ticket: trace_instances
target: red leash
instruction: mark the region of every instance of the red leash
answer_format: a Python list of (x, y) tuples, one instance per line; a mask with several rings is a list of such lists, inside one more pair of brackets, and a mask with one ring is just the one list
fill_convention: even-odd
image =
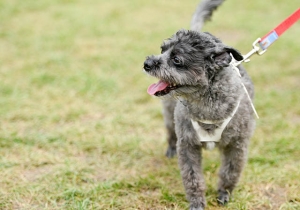
[[(274, 42), (278, 39), (280, 35), (281, 35), (289, 28), (300, 19), (300, 9), (299, 7), (296, 11), (281, 23), (274, 29), (271, 31), (261, 39), (262, 38), (259, 38), (252, 44), (253, 48), (250, 52), (243, 56), (243, 60), (239, 61), (237, 61), (232, 57), (233, 58), (230, 64), (236, 71), (240, 76), (239, 69), (236, 67), (239, 65), (243, 62), (248, 62), (251, 60), (249, 59), (253, 54), (257, 53), (255, 54), (261, 55), (266, 52), (267, 48)], [(243, 83), (242, 84), (244, 89), (246, 93), (251, 104), (253, 110), (257, 118), (259, 118), (248, 92)], [(256, 46), (258, 43), (260, 47)]]
[[(266, 35), (261, 39), (261, 38), (256, 39), (252, 44), (253, 48), (250, 52), (243, 56), (244, 59), (240, 61), (234, 61), (234, 66), (237, 66), (243, 62), (248, 62), (251, 60), (249, 59), (253, 54), (257, 53), (255, 54), (261, 55), (266, 52), (267, 48), (274, 42), (278, 39), (280, 35), (281, 35), (295, 23), (300, 19), (300, 8), (298, 8), (294, 13), (287, 18), (275, 28)], [(259, 44), (259, 46), (256, 45)]]
[(300, 8), (298, 8), (295, 12), (286, 19), (275, 28), (262, 38), (259, 42), (260, 47), (264, 50), (266, 49), (275, 41), (288, 29), (295, 23), (300, 19)]

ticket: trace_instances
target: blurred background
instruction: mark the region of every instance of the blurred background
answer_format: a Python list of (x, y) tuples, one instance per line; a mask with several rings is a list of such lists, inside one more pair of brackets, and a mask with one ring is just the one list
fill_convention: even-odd
[[(144, 74), (142, 68), (145, 56), (159, 53), (161, 42), (182, 28), (188, 29), (191, 18), (199, 1), (133, 0), (129, 1), (105, 0), (52, 0), (34, 1), (0, 0), (0, 154), (0, 209), (184, 209), (188, 207), (181, 181), (176, 158), (169, 160), (164, 155), (167, 145), (159, 98), (150, 97), (146, 92), (147, 87), (157, 80)], [(300, 26), (298, 21), (270, 47), (263, 57), (253, 56), (250, 63), (244, 64), (256, 87), (255, 105), (260, 117), (249, 151), (249, 160), (231, 203), (225, 209), (300, 209), (299, 168), (300, 145), (299, 141), (300, 117)], [(228, 0), (214, 14), (213, 19), (204, 26), (203, 31), (208, 31), (218, 37), (224, 42), (245, 54), (252, 49), (252, 43), (257, 37), (262, 37), (300, 7), (299, 0), (248, 1)], [(204, 172), (207, 184), (207, 209), (220, 209), (215, 200), (219, 161), (218, 151), (204, 152)]]

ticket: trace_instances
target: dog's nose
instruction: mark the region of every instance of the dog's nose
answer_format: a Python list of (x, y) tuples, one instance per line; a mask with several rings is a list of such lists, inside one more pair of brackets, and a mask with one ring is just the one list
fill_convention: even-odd
[(144, 63), (144, 68), (146, 71), (150, 71), (153, 67), (154, 63), (152, 59), (147, 58)]
[(144, 63), (144, 69), (147, 71), (151, 71), (154, 67), (158, 65), (158, 62), (154, 59), (150, 57), (147, 57), (147, 58)]

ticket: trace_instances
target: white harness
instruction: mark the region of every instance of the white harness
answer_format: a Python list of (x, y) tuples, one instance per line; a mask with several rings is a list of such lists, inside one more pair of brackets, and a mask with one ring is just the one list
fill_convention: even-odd
[[(198, 122), (191, 119), (192, 124), (198, 136), (198, 139), (200, 143), (202, 142), (206, 143), (206, 148), (209, 149), (213, 149), (215, 145), (215, 143), (220, 141), (223, 132), (227, 125), (230, 121), (236, 112), (239, 106), (240, 102), (240, 100), (237, 105), (233, 111), (222, 123), (219, 127), (215, 129), (213, 134), (210, 133), (204, 129), (200, 126), (199, 126)], [(252, 101), (244, 84), (241, 81), (241, 84), (247, 96), (253, 110), (253, 111), (258, 119), (259, 119), (259, 117), (252, 102)], [(241, 77), (241, 75), (238, 68), (236, 67), (241, 63), (236, 61), (232, 55), (232, 61), (230, 62), (230, 66), (235, 70), (237, 74)], [(221, 121), (217, 121), (201, 120), (203, 121), (198, 121), (205, 124), (219, 124), (220, 122)]]
[[(201, 127), (198, 123), (198, 122), (191, 119), (192, 124), (198, 136), (198, 140), (201, 142), (205, 142), (206, 144), (207, 149), (213, 149), (215, 145), (215, 142), (219, 142), (222, 134), (227, 125), (230, 121), (236, 112), (239, 106), (240, 102), (240, 100), (237, 105), (233, 111), (222, 123), (219, 127), (215, 129), (213, 134), (210, 133)], [(205, 120), (201, 121), (198, 121), (205, 124), (217, 124), (218, 122), (219, 121), (214, 121)]]

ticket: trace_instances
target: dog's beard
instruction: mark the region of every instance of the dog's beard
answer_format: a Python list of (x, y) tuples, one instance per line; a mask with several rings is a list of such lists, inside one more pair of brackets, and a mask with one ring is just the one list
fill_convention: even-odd
[(160, 80), (156, 83), (149, 86), (147, 91), (149, 95), (154, 95), (158, 97), (170, 97), (177, 98), (185, 95), (192, 94), (198, 91), (201, 87), (198, 85), (193, 85), (191, 81), (189, 81), (186, 77), (186, 75), (182, 76), (180, 80), (176, 79), (173, 75), (169, 73), (165, 74), (160, 71), (155, 72), (157, 73), (152, 73), (151, 76), (153, 76), (159, 79)]

